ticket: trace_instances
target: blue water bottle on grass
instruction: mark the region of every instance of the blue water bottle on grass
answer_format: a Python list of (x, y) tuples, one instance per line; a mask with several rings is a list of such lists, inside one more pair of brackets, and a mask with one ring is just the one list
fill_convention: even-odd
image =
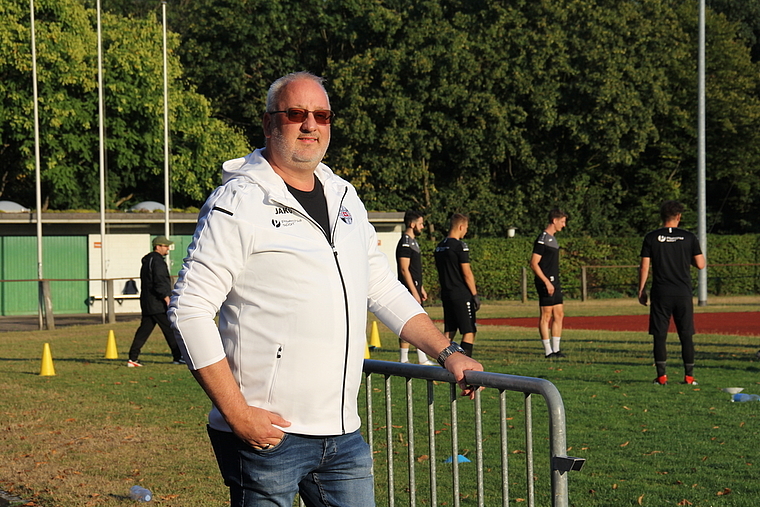
[(152, 500), (153, 495), (149, 490), (138, 485), (130, 487), (130, 498), (138, 502), (148, 502)]
[(755, 394), (737, 393), (732, 396), (732, 402), (736, 402), (760, 401), (760, 395)]

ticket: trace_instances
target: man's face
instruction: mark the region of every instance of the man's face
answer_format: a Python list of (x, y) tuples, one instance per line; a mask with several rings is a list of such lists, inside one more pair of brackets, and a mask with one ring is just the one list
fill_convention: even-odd
[(170, 249), (170, 245), (156, 245), (155, 249), (160, 255), (165, 256), (167, 255)]
[(553, 221), (552, 221), (556, 231), (558, 232), (562, 230), (566, 225), (566, 217), (560, 217), (562, 218), (553, 219)]
[[(274, 167), (289, 170), (306, 170), (313, 171), (324, 156), (329, 145), (331, 132), (329, 124), (325, 125), (317, 124), (313, 114), (309, 113), (306, 119), (301, 123), (290, 122), (285, 113), (265, 113), (263, 121), (264, 132), (267, 139), (267, 155)], [(329, 99), (321, 86), (316, 82), (309, 79), (299, 79), (287, 85), (280, 94), (275, 110), (284, 111), (290, 108), (302, 108), (310, 111), (330, 109)]]
[(419, 236), (422, 232), (424, 228), (424, 219), (425, 218), (421, 217), (411, 223), (411, 227), (413, 232), (415, 236)]

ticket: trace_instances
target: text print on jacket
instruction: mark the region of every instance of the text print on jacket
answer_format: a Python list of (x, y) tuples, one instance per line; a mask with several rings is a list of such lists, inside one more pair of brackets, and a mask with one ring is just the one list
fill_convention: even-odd
[[(286, 432), (311, 435), (336, 435), (354, 431), (360, 427), (356, 401), (361, 380), (366, 338), (366, 317), (368, 308), (397, 335), (409, 319), (423, 311), (397, 279), (377, 244), (377, 236), (353, 187), (321, 163), (315, 173), (324, 186), (332, 232), (332, 244), (292, 195), (258, 150), (245, 157), (224, 163), (224, 184), (213, 192), (201, 211), (198, 224), (174, 292), (169, 313), (190, 369), (201, 369), (226, 358), (248, 404), (274, 412), (292, 423)], [(231, 431), (215, 407), (208, 416), (212, 428)], [(219, 311), (219, 328), (213, 321)]]

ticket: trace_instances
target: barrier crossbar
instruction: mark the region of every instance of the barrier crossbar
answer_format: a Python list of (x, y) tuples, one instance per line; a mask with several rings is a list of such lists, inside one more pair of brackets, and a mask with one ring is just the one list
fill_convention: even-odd
[[(399, 490), (408, 491), (408, 505), (416, 507), (418, 496), (425, 498), (424, 505), (439, 505), (443, 503), (460, 507), (461, 497), (459, 405), (471, 403), (467, 398), (458, 403), (459, 389), (450, 373), (441, 367), (366, 359), (364, 363), (366, 404), (365, 433), (369, 444), (374, 453), (376, 468), (381, 455), (385, 457), (386, 478), (375, 476), (376, 485), (383, 479), (387, 480), (387, 507), (395, 507)], [(548, 409), (549, 459), (552, 507), (568, 507), (568, 471), (581, 469), (586, 459), (567, 456), (565, 411), (561, 395), (554, 384), (544, 379), (486, 372), (469, 371), (465, 377), (468, 384), (485, 387), (486, 391), (478, 391), (472, 404), (474, 432), (474, 461), (475, 471), (475, 485), (478, 506), (485, 506), (484, 470), (492, 470), (498, 466), (493, 463), (484, 464), (484, 431), (482, 395), (492, 389), (498, 390), (499, 454), (501, 473), (501, 505), (508, 506), (510, 497), (509, 484), (507, 391), (523, 393), (525, 445), (525, 476), (526, 506), (532, 507), (536, 505), (534, 469), (532, 395), (543, 396)], [(416, 411), (413, 384), (425, 381), (426, 392), (424, 397), (427, 413), (427, 452), (429, 497), (426, 492), (418, 491), (416, 465), (418, 461), (414, 425)], [(448, 386), (450, 445), (441, 443), (443, 432), (436, 430), (436, 388), (440, 385)], [(436, 450), (442, 448), (451, 449), (451, 474), (450, 483), (451, 498), (439, 500), (439, 482), (447, 470), (439, 471), (439, 465), (442, 461)], [(385, 395), (384, 417), (385, 441), (375, 438), (375, 409), (373, 401), (379, 391)], [(397, 402), (399, 406), (406, 406), (406, 431), (394, 437), (394, 432), (404, 426), (393, 420), (396, 395), (400, 390), (405, 400)], [(396, 465), (407, 470), (408, 482), (401, 486), (396, 486)], [(394, 458), (394, 444), (401, 438), (407, 449), (405, 458)], [(374, 376), (383, 377), (383, 389), (373, 387)], [(405, 389), (393, 388), (392, 378), (399, 378)], [(491, 490), (488, 500), (489, 507), (497, 504)], [(378, 496), (378, 506), (383, 504)]]

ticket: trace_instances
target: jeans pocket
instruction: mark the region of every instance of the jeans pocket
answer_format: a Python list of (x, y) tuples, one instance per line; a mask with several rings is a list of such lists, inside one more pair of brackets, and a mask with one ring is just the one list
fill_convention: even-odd
[(254, 451), (260, 454), (267, 454), (272, 453), (279, 450), (283, 448), (285, 440), (288, 438), (288, 434), (284, 433), (281, 439), (278, 443), (274, 445), (270, 445), (269, 447), (265, 448), (258, 448), (251, 446)]

